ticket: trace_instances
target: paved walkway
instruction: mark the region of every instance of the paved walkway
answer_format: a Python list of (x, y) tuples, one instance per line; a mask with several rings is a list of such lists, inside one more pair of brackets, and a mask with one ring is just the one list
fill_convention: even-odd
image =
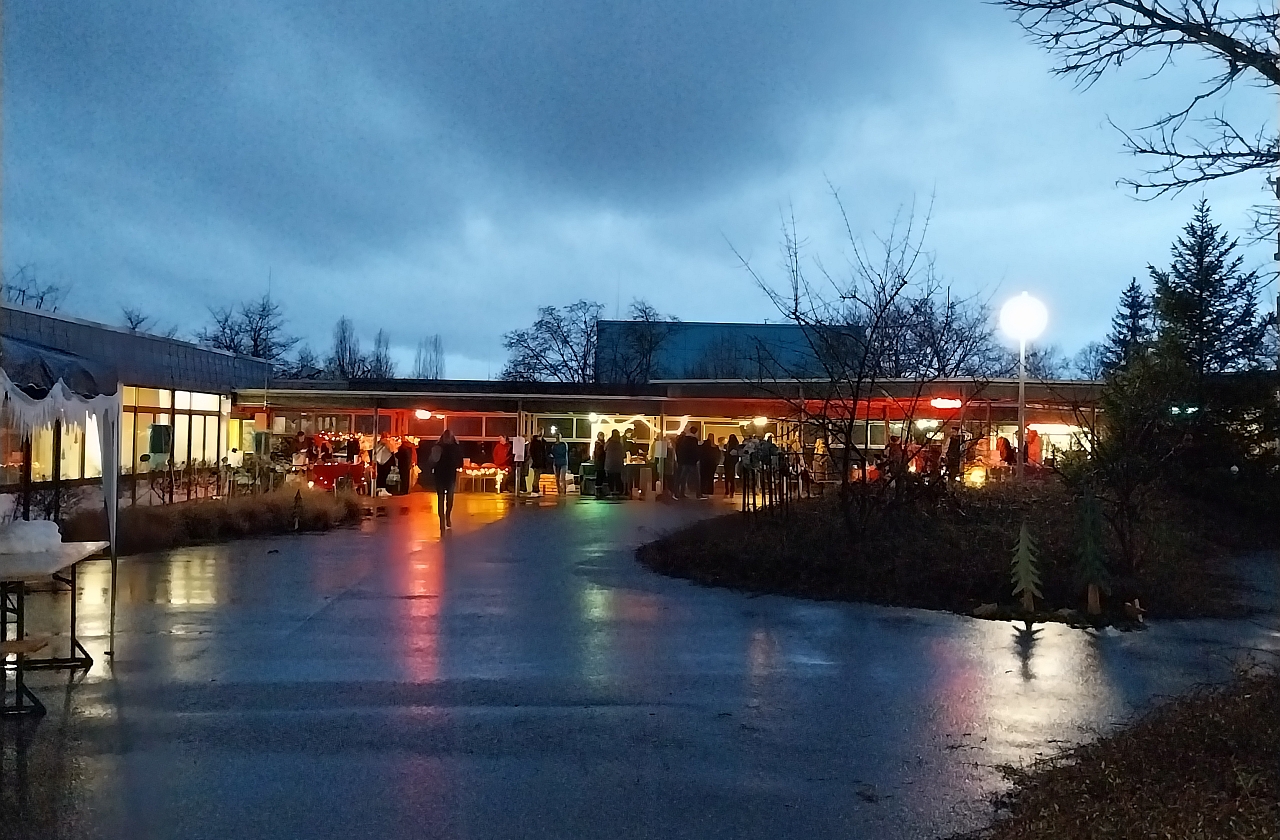
[[(1049, 625), (1028, 634), (1009, 625), (934, 613), (739, 595), (654, 576), (633, 562), (634, 545), (719, 507), (576, 501), (512, 509), (490, 497), (462, 497), (455, 529), (442, 540), (425, 496), (358, 530), (193, 549), (124, 561), (116, 665), (100, 664), (72, 686), (65, 675), (37, 674), (35, 684), (52, 711), (42, 722), (0, 725), (0, 834), (47, 838), (663, 838), (921, 838), (972, 827), (989, 818), (988, 795), (1002, 786), (995, 764), (1024, 761), (1112, 725), (1155, 697), (1224, 676), (1246, 649), (1280, 650), (1276, 621), (1175, 623), (1132, 634), (1090, 633)], [(95, 656), (104, 648), (106, 564), (90, 563), (83, 573), (84, 628)], [(34, 624), (66, 597), (33, 597)]]

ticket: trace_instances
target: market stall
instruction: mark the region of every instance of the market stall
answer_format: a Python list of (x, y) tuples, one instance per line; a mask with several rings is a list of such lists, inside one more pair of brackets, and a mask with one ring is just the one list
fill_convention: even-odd
[[(116, 602), (118, 492), (122, 390), (114, 371), (74, 355), (7, 337), (0, 339), (0, 419), (23, 439), (25, 457), (21, 497), (13, 517), (30, 520), (31, 474), (31, 439), (36, 430), (53, 428), (55, 432), (73, 428), (98, 439), (111, 566), (109, 634), (113, 644)], [(78, 559), (49, 572), (50, 576), (69, 568), (69, 578), (56, 578), (72, 588), (72, 655), (47, 663), (47, 667), (87, 667), (92, 661), (75, 637), (76, 566)], [(25, 582), (18, 578), (18, 597)]]

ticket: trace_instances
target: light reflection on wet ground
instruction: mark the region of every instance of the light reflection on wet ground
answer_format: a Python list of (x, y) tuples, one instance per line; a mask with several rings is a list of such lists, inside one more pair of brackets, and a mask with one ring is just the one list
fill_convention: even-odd
[[(1274, 615), (1252, 622), (1179, 622), (1135, 634), (1090, 633), (1053, 625), (1026, 628), (929, 612), (746, 596), (651, 575), (631, 558), (634, 545), (717, 508), (546, 501), (516, 508), (492, 497), (461, 497), (455, 530), (442, 536), (426, 496), (391, 505), (390, 515), (345, 532), (196, 548), (122, 562), (116, 665), (105, 663), (107, 565), (91, 561), (82, 570), (82, 632), (97, 664), (87, 676), (41, 673), (33, 680), (52, 712), (43, 722), (0, 725), (0, 810), (6, 830), (33, 837), (789, 837), (793, 836), (918, 837), (971, 827), (988, 818), (987, 796), (1002, 785), (995, 764), (1024, 761), (1110, 727), (1154, 698), (1225, 676), (1244, 653), (1280, 650)], [(34, 630), (66, 613), (65, 594), (31, 598)]]

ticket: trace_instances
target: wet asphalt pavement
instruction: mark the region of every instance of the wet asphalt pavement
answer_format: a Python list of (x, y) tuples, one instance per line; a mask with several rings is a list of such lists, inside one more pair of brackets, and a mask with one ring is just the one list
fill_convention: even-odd
[[(104, 660), (107, 565), (97, 560), (82, 566), (82, 631), (97, 662), (88, 675), (37, 673), (31, 681), (51, 712), (43, 721), (0, 722), (0, 835), (37, 838), (771, 838), (924, 838), (972, 828), (991, 818), (990, 794), (1003, 789), (998, 764), (1023, 762), (1104, 731), (1155, 699), (1228, 676), (1234, 661), (1280, 652), (1280, 624), (1273, 613), (1247, 622), (1169, 622), (1138, 633), (1088, 632), (1052, 625), (1026, 630), (946, 614), (737, 594), (655, 576), (634, 563), (633, 548), (667, 529), (724, 508), (582, 501), (512, 508), (492, 497), (460, 497), (456, 529), (442, 540), (425, 495), (358, 530), (203, 547), (123, 561), (115, 664)], [(28, 599), (30, 628), (52, 627), (68, 596), (37, 593)], [(1274, 585), (1275, 566), (1255, 569)]]

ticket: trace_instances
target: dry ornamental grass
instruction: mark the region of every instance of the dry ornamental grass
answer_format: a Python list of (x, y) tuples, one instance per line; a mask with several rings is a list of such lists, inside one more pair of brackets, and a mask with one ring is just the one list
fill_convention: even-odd
[[(324, 531), (357, 521), (360, 515), (360, 503), (354, 495), (346, 494), (336, 495), (313, 490), (286, 489), (269, 493), (235, 497), (223, 500), (205, 500), (161, 506), (132, 506), (121, 509), (118, 522), (119, 550), (124, 555), (165, 550), (182, 546), (253, 536), (289, 533), (295, 531)], [(64, 540), (70, 541), (107, 539), (105, 515), (102, 511), (84, 511), (70, 517), (63, 525)]]
[(1121, 732), (1021, 770), (1008, 770), (1015, 789), (1000, 801), (1008, 814), (992, 828), (969, 836), (986, 840), (1167, 840), (1274, 840), (1280, 836), (1280, 673), (1268, 672), (1244, 676), (1224, 688), (1207, 689), (1165, 704)]

